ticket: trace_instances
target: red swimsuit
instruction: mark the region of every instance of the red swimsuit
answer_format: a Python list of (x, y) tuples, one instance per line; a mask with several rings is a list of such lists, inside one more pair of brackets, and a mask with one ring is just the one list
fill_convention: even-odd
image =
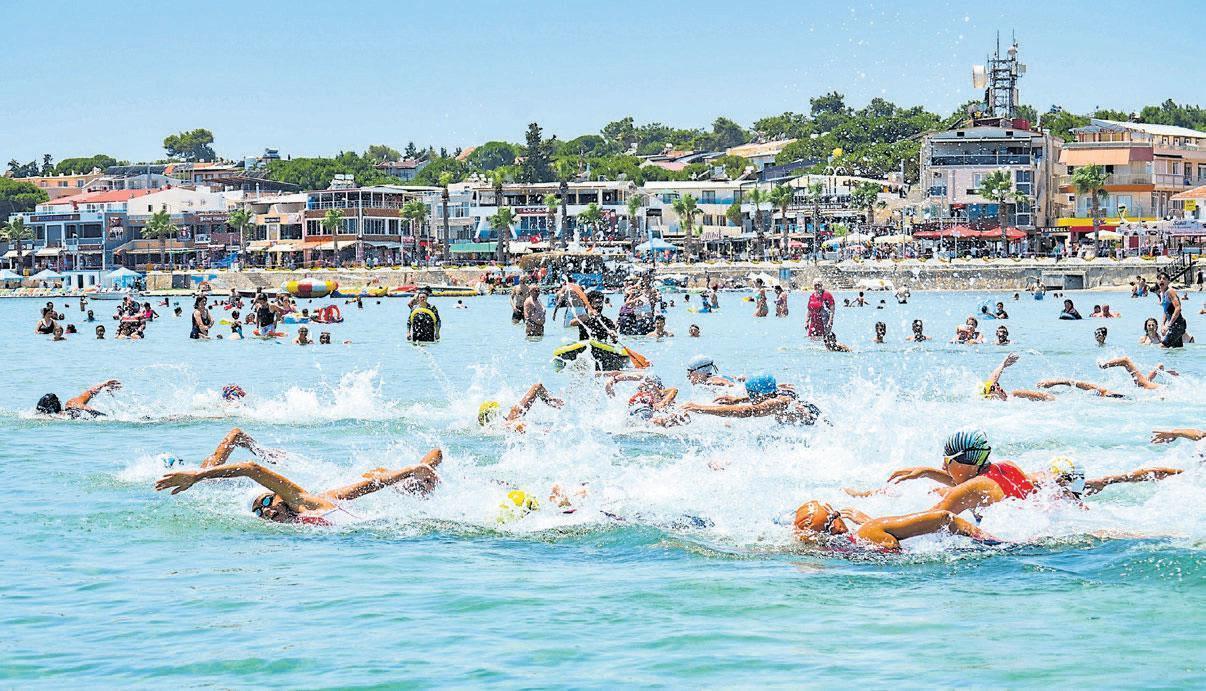
[(1017, 467), (1009, 463), (990, 464), (987, 470), (980, 476), (990, 478), (999, 486), (1006, 497), (1020, 499), (1024, 499), (1036, 490), (1034, 484), (1029, 481), (1023, 472)]

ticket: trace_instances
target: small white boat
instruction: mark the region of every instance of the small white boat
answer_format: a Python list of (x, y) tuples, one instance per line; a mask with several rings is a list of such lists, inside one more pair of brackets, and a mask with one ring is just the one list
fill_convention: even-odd
[(126, 296), (135, 297), (140, 296), (132, 291), (96, 291), (91, 293), (87, 293), (86, 296), (89, 300), (123, 300)]

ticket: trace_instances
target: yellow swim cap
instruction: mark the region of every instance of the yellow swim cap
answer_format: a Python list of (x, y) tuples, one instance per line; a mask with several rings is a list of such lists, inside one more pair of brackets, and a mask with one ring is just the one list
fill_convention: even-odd
[(1085, 487), (1085, 474), (1082, 466), (1075, 460), (1067, 456), (1058, 456), (1051, 459), (1049, 467), (1050, 472), (1058, 479), (1064, 480), (1064, 486), (1070, 491), (1078, 495), (1083, 494)]
[(993, 388), (993, 383), (990, 381), (984, 381), (981, 394), (983, 398), (988, 398), (992, 396)]
[(484, 426), (497, 414), (501, 406), (497, 401), (485, 401), (480, 405), (477, 418), (478, 424)]
[(529, 513), (539, 509), (539, 505), (536, 499), (522, 490), (510, 490), (504, 499), (499, 505), (498, 523), (502, 524), (521, 519)]

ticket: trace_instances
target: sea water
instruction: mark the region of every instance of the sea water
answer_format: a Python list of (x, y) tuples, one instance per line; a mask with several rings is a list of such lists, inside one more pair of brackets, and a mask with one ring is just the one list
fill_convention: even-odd
[[(742, 293), (723, 293), (718, 313), (695, 314), (677, 293), (667, 323), (675, 338), (631, 341), (683, 400), (708, 400), (687, 384), (683, 365), (693, 354), (708, 354), (729, 375), (769, 371), (822, 408), (828, 421), (811, 428), (782, 428), (769, 421), (694, 417), (689, 427), (649, 429), (626, 416), (627, 387), (609, 399), (588, 373), (551, 368), (550, 352), (575, 335), (552, 324), (543, 340), (526, 340), (503, 298), (435, 299), (444, 321), (441, 343), (416, 347), (404, 342), (404, 300), (343, 306), (345, 323), (310, 328), (331, 331), (334, 345), (304, 347), (276, 341), (188, 340), (188, 321), (162, 306), (144, 341), (95, 340), (75, 300), (58, 306), (82, 332), (58, 343), (32, 333), (42, 300), (0, 301), (0, 350), (6, 363), (0, 395), (0, 684), (7, 686), (240, 686), (313, 687), (366, 685), (574, 687), (655, 686), (838, 686), (861, 680), (884, 686), (1202, 687), (1206, 682), (1202, 635), (1206, 488), (1199, 444), (1150, 445), (1152, 428), (1206, 426), (1206, 352), (1200, 344), (1173, 351), (1138, 345), (1143, 319), (1158, 314), (1158, 302), (1114, 293), (1070, 293), (1082, 313), (1106, 301), (1122, 318), (1059, 322), (1060, 300), (1002, 293), (915, 293), (906, 305), (874, 292), (869, 307), (838, 309), (835, 332), (855, 353), (828, 353), (803, 336), (805, 296), (796, 292), (788, 319), (755, 319)], [(799, 549), (783, 520), (801, 502), (814, 498), (884, 516), (932, 506), (932, 483), (917, 481), (868, 499), (850, 499), (841, 488), (878, 488), (896, 467), (939, 464), (944, 436), (965, 425), (986, 429), (996, 457), (1039, 471), (1057, 454), (1076, 457), (1091, 478), (1153, 464), (1184, 468), (1184, 475), (1158, 483), (1111, 487), (1079, 508), (1049, 495), (987, 508), (982, 528), (1017, 545), (983, 549), (955, 536), (911, 539), (902, 554), (879, 557), (819, 554)], [(152, 490), (168, 453), (195, 467), (234, 425), (287, 455), (273, 468), (314, 491), (349, 483), (371, 467), (410, 465), (433, 446), (445, 450), (441, 485), (427, 500), (386, 489), (347, 505), (362, 520), (337, 528), (286, 526), (258, 521), (247, 508), (257, 489), (246, 480), (207, 482), (175, 497)], [(985, 376), (1012, 350), (1022, 357), (1003, 377), (1005, 389), (1030, 388), (1041, 377), (1072, 377), (1104, 384), (1130, 397), (1114, 401), (1067, 389), (1052, 403), (984, 401), (977, 395)], [(476, 425), (477, 406), (489, 398), (509, 406), (536, 380), (568, 402), (560, 412), (536, 404), (524, 436)], [(37, 419), (32, 406), (47, 391), (65, 398), (110, 377), (125, 387), (93, 401), (108, 416), (86, 421)], [(572, 515), (544, 507), (515, 521), (499, 510), (508, 489), (520, 488), (543, 500), (553, 482), (587, 491)], [(955, 326), (986, 302), (1000, 300), (1012, 318), (980, 325), (990, 342), (999, 323), (1010, 329), (1012, 345), (949, 345)], [(1147, 369), (1161, 363), (1181, 373), (1159, 391), (1139, 391), (1121, 369), (1100, 370), (1098, 362), (1126, 353)], [(1191, 333), (1206, 338), (1199, 293), (1184, 302)], [(114, 302), (89, 304), (112, 336)], [(222, 402), (221, 388), (233, 382), (249, 392), (240, 404)], [(916, 317), (934, 341), (904, 342)], [(887, 344), (870, 343), (875, 321), (887, 324)], [(1110, 329), (1104, 348), (1091, 335), (1100, 325)]]

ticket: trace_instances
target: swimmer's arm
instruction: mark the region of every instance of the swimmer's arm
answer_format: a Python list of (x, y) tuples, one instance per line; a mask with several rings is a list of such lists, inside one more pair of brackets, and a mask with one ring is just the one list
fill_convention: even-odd
[(664, 390), (664, 394), (663, 397), (651, 406), (656, 410), (662, 410), (673, 405), (678, 393), (677, 388), (670, 387)]
[(1153, 430), (1152, 434), (1151, 443), (1156, 444), (1168, 443), (1180, 438), (1196, 441), (1206, 438), (1206, 430), (1187, 428), (1177, 428), (1179, 429), (1161, 430)]
[(96, 385), (83, 392), (79, 395), (70, 399), (65, 403), (64, 408), (71, 409), (71, 408), (80, 409), (87, 408), (87, 405), (94, 396), (103, 391), (108, 390), (116, 390), (121, 388), (121, 383), (115, 379), (111, 379)]
[(1009, 353), (1004, 359), (990, 375), (987, 381), (993, 385), (997, 384), (1005, 369), (1014, 364), (1018, 361), (1019, 357), (1017, 353)]
[(250, 448), (254, 441), (239, 428), (233, 428), (219, 444), (213, 453), (199, 465), (203, 469), (224, 465), (236, 447)]
[(952, 477), (945, 471), (941, 469), (922, 466), (904, 468), (893, 472), (888, 479), (888, 484), (894, 484), (909, 480), (920, 479), (929, 479), (951, 487), (956, 485)]
[(1143, 468), (1127, 473), (1086, 480), (1084, 492), (1086, 496), (1101, 492), (1106, 487), (1113, 484), (1134, 483), (1160, 480), (1183, 473), (1181, 469), (1162, 467), (1153, 467), (1151, 468)]
[[(992, 499), (987, 490), (981, 486), (980, 477), (952, 487), (938, 503), (934, 506), (932, 510), (941, 510), (956, 514), (990, 503)], [(983, 482), (992, 483), (991, 479)]]
[(157, 491), (171, 489), (173, 495), (185, 491), (198, 482), (204, 480), (246, 477), (275, 493), (284, 501), (291, 506), (301, 505), (307, 493), (305, 489), (285, 477), (254, 463), (242, 463), (221, 465), (195, 471), (183, 471), (165, 474), (155, 485)]
[(754, 416), (756, 414), (755, 405), (747, 403), (723, 404), (707, 404), (690, 402), (682, 405), (682, 410), (723, 417), (733, 417), (742, 418)]
[(1028, 390), (1014, 390), (1009, 394), (1014, 397), (1034, 401), (1050, 401), (1055, 400), (1055, 396), (1048, 393)]
[(419, 491), (424, 494), (428, 494), (439, 480), (434, 470), (442, 461), (442, 451), (437, 448), (430, 451), (415, 465), (392, 471), (380, 469), (365, 474), (366, 480), (323, 492), (323, 496), (337, 500), (352, 500), (414, 477), (422, 483)]

